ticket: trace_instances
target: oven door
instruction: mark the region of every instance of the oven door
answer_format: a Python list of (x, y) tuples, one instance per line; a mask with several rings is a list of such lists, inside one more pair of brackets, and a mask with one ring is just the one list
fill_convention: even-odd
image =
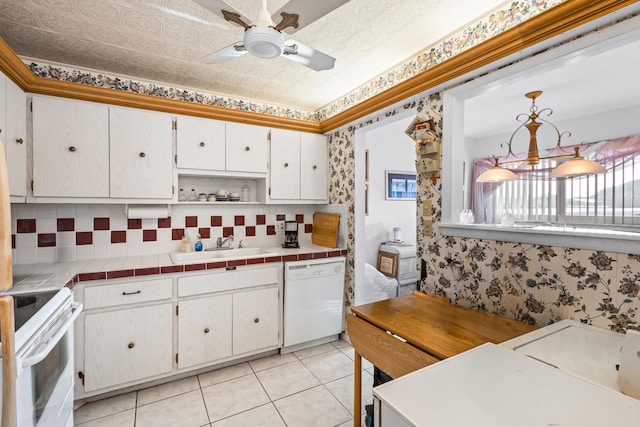
[(17, 399), (17, 426), (22, 427), (43, 427), (64, 426), (72, 424), (74, 367), (73, 366), (73, 323), (81, 311), (82, 305), (73, 302), (71, 314), (49, 333), (49, 337), (45, 339), (28, 354), (18, 358), (18, 375), (16, 383)]

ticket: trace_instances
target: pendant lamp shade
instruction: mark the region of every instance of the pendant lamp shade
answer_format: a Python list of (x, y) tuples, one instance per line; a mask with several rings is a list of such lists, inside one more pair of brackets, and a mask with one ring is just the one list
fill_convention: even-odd
[(550, 177), (555, 178), (560, 178), (573, 177), (593, 174), (606, 173), (607, 169), (595, 161), (586, 160), (581, 156), (579, 156), (576, 148), (576, 155), (560, 165), (550, 172)]
[(516, 174), (509, 170), (501, 167), (496, 164), (490, 169), (481, 174), (476, 180), (476, 182), (493, 182), (514, 181), (519, 179)]

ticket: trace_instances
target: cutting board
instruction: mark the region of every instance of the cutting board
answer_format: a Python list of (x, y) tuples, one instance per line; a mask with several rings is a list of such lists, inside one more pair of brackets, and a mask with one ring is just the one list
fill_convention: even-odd
[(312, 241), (313, 244), (331, 248), (335, 248), (337, 244), (337, 239), (340, 216), (341, 215), (337, 213), (315, 212), (313, 218)]

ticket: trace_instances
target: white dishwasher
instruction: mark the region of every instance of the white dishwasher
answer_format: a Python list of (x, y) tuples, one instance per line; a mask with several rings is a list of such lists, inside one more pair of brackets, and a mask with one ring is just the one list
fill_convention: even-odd
[(344, 316), (344, 283), (345, 261), (344, 256), (303, 261), (286, 262), (284, 270), (284, 343), (283, 352), (292, 351), (311, 345), (336, 339), (343, 330)]

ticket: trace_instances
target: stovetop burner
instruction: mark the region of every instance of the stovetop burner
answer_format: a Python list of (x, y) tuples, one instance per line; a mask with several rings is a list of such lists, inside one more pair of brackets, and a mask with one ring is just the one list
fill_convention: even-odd
[(58, 293), (57, 289), (56, 290), (48, 291), (29, 293), (12, 294), (14, 299), (15, 321), (15, 331), (17, 331), (40, 309)]

